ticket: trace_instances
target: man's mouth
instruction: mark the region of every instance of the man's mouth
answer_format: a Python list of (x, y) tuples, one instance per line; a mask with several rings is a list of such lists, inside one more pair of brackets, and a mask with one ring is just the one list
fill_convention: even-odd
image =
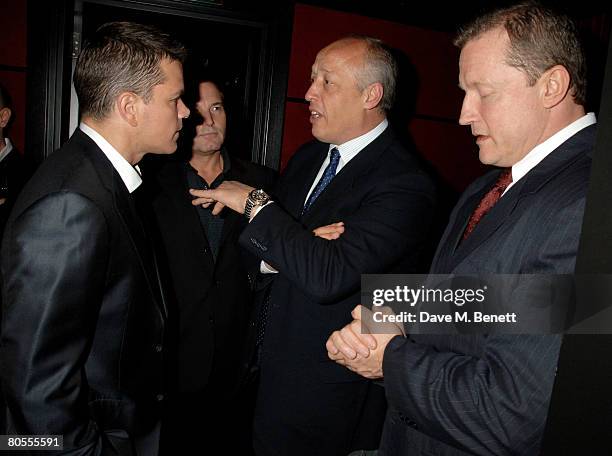
[(321, 113), (315, 110), (310, 110), (310, 116), (311, 120), (315, 120), (318, 119), (322, 117)]

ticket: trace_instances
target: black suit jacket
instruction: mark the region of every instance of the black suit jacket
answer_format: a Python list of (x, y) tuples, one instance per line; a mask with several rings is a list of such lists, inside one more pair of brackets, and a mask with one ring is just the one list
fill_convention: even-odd
[[(360, 279), (362, 273), (379, 273), (395, 271), (412, 272), (432, 215), (435, 192), (431, 180), (421, 171), (416, 159), (401, 146), (389, 128), (343, 167), (303, 217), (301, 212), (307, 194), (328, 152), (329, 145), (317, 142), (304, 146), (293, 156), (280, 181), (275, 202), (263, 208), (246, 227), (240, 238), (241, 244), (281, 272), (275, 276), (270, 293), (270, 309), (262, 352), (261, 375), (255, 422), (256, 450), (263, 454), (346, 454), (350, 448), (351, 437), (361, 417), (364, 379), (328, 359), (324, 344), (331, 333), (351, 321), (350, 311), (360, 302)], [(333, 242), (313, 236), (312, 229), (339, 221), (345, 222), (345, 233)]]
[[(185, 161), (173, 160), (164, 164), (155, 174), (151, 187), (153, 208), (159, 228), (168, 264), (176, 306), (170, 308), (171, 319), (176, 318), (173, 329), (179, 331), (175, 335), (177, 346), (176, 378), (178, 392), (200, 392), (208, 385), (211, 374), (218, 392), (231, 392), (238, 384), (242, 374), (244, 339), (251, 310), (251, 282), (258, 264), (257, 259), (238, 246), (238, 236), (247, 223), (246, 217), (226, 208), (220, 215), (224, 220), (221, 241), (215, 262), (205, 232), (201, 225), (196, 209), (191, 203), (192, 198), (185, 175)], [(276, 179), (276, 173), (268, 168), (231, 157), (231, 164), (224, 180), (236, 180), (257, 188), (270, 189)]]
[[(411, 454), (418, 455), (460, 455), (467, 454), (490, 455), (537, 455), (547, 415), (551, 391), (555, 375), (561, 337), (550, 335), (438, 336), (416, 335), (406, 339), (394, 338), (386, 348), (383, 369), (389, 409), (381, 445), (381, 455)], [(578, 246), (591, 163), (590, 155), (595, 139), (595, 126), (589, 126), (570, 138), (549, 155), (511, 188), (482, 220), (465, 242), (459, 242), (470, 215), (482, 197), (494, 183), (500, 171), (492, 171), (476, 181), (465, 191), (452, 214), (432, 266), (432, 273), (478, 274), (482, 273), (543, 274), (573, 274)]]
[(160, 412), (163, 388), (164, 324), (166, 311), (145, 234), (124, 183), (104, 154), (88, 136), (78, 129), (67, 143), (43, 163), (18, 198), (6, 228), (2, 249), (4, 312), (1, 340), (1, 376), (10, 416), (10, 431), (22, 434), (58, 434), (64, 437), (64, 451), (72, 450), (79, 455), (133, 454), (132, 443), (154, 431)]
[(28, 174), (24, 159), (14, 147), (9, 154), (0, 162), (0, 179), (7, 179), (8, 189), (8, 195), (4, 204), (0, 205), (0, 238), (2, 235), (3, 231), (11, 210), (20, 191), (28, 178)]

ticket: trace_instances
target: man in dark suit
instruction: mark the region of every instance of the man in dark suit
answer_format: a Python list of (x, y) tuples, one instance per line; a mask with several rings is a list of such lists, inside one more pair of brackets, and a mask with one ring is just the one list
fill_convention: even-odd
[(12, 107), (10, 95), (0, 83), (0, 239), (2, 234), (11, 209), (17, 197), (27, 178), (26, 167), (22, 156), (9, 139), (6, 134), (6, 129), (12, 119)]
[[(535, 4), (522, 4), (485, 15), (463, 29), (455, 42), (461, 48), (459, 83), (465, 94), (459, 123), (469, 125), (479, 147), (480, 161), (498, 167), (470, 185), (454, 209), (430, 270), (440, 274), (568, 274), (573, 272), (580, 234), (595, 136), (595, 115), (584, 113), (586, 71), (584, 58), (574, 24), (567, 18)], [(369, 378), (383, 378), (389, 407), (378, 455), (413, 454), (538, 455), (562, 338), (558, 335), (426, 335), (398, 336), (399, 328), (388, 327), (387, 334), (361, 335), (358, 327), (367, 310), (360, 307), (354, 310), (355, 322), (332, 335), (327, 344), (330, 358)]]
[(157, 454), (159, 439), (159, 420), (164, 394), (163, 379), (165, 306), (154, 259), (135, 193), (142, 182), (136, 165), (146, 153), (166, 154), (174, 152), (182, 121), (190, 112), (180, 99), (183, 90), (182, 63), (185, 48), (154, 28), (130, 23), (108, 23), (99, 28), (79, 56), (73, 81), (82, 111), (82, 122), (69, 141), (42, 164), (17, 199), (6, 228), (2, 252), (4, 309), (0, 372), (9, 410), (9, 433), (63, 436), (63, 452), (77, 455), (112, 454), (149, 456)]
[[(13, 145), (5, 133), (6, 129), (12, 118), (12, 109), (11, 100), (9, 94), (4, 87), (0, 83), (0, 238), (1, 240), (5, 225), (13, 205), (27, 178), (26, 167), (22, 156)], [(5, 403), (1, 390), (0, 392), (0, 433), (4, 434), (5, 424)], [(2, 298), (0, 292), (0, 323), (2, 320)]]
[(152, 203), (164, 247), (176, 302), (169, 309), (169, 323), (176, 348), (176, 357), (170, 369), (175, 375), (164, 421), (163, 445), (167, 443), (171, 453), (194, 454), (202, 445), (203, 435), (208, 444), (218, 440), (225, 451), (248, 455), (251, 447), (251, 424), (254, 401), (253, 392), (242, 388), (245, 373), (243, 353), (252, 301), (251, 283), (257, 271), (258, 261), (238, 245), (238, 236), (247, 223), (243, 216), (229, 209), (212, 216), (211, 209), (192, 206), (189, 188), (215, 188), (225, 180), (237, 180), (259, 188), (271, 189), (277, 174), (271, 169), (231, 156), (225, 146), (227, 120), (223, 95), (218, 84), (200, 72), (187, 81), (186, 99), (193, 102), (190, 124), (195, 126), (188, 158), (179, 155), (162, 165), (155, 173), (151, 188)]
[[(199, 197), (193, 204), (207, 204), (217, 200), (215, 211), (224, 204), (251, 219), (240, 238), (240, 243), (263, 260), (261, 270), (274, 274), (267, 302), (262, 311), (263, 343), (259, 346), (260, 379), (254, 425), (254, 446), (258, 455), (332, 455), (345, 454), (360, 443), (369, 431), (376, 434), (376, 416), (368, 416), (366, 400), (375, 385), (331, 362), (326, 356), (324, 343), (332, 329), (347, 322), (350, 309), (360, 301), (360, 274), (413, 269), (432, 215), (434, 194), (432, 183), (419, 167), (417, 160), (400, 145), (387, 125), (386, 112), (392, 105), (395, 80), (395, 64), (388, 50), (377, 40), (366, 37), (351, 37), (334, 42), (319, 52), (312, 68), (311, 85), (307, 93), (313, 134), (318, 141), (305, 145), (293, 156), (282, 177), (272, 203), (262, 191), (236, 182), (225, 182), (215, 190), (191, 192)], [(314, 227), (328, 226), (328, 239), (313, 234), (326, 235)], [(372, 427), (360, 426), (370, 418)], [(329, 240), (340, 233), (340, 239)]]

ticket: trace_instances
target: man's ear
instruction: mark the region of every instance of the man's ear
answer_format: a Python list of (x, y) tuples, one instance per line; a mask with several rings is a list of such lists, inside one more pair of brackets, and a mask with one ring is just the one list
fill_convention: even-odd
[(384, 89), (381, 83), (377, 82), (371, 84), (364, 90), (365, 98), (365, 105), (366, 109), (373, 109), (379, 106), (384, 94)]
[(131, 92), (122, 92), (117, 98), (115, 102), (115, 108), (120, 117), (131, 126), (134, 127), (138, 126), (140, 111), (140, 104), (144, 103), (141, 97)]
[(569, 73), (565, 67), (561, 65), (556, 65), (544, 72), (540, 78), (543, 106), (548, 109), (552, 108), (561, 102), (568, 95), (571, 79)]
[(11, 109), (7, 107), (5, 107), (0, 109), (0, 128), (4, 129), (7, 125), (11, 117), (12, 113)]

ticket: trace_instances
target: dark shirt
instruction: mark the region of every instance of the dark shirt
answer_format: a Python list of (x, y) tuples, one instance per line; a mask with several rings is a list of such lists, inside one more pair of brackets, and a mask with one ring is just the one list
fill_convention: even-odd
[[(197, 211), (202, 229), (203, 229), (209, 244), (214, 260), (216, 261), (222, 234), (224, 219), (221, 215), (214, 216), (212, 213), (213, 204), (207, 208), (201, 206), (197, 206)], [(230, 159), (228, 153), (223, 147), (220, 154), (223, 159), (223, 170), (210, 185), (206, 182), (188, 162), (185, 163), (185, 174), (187, 182), (189, 188), (198, 189), (213, 189), (219, 186), (225, 180), (225, 176), (230, 169), (231, 165)]]

